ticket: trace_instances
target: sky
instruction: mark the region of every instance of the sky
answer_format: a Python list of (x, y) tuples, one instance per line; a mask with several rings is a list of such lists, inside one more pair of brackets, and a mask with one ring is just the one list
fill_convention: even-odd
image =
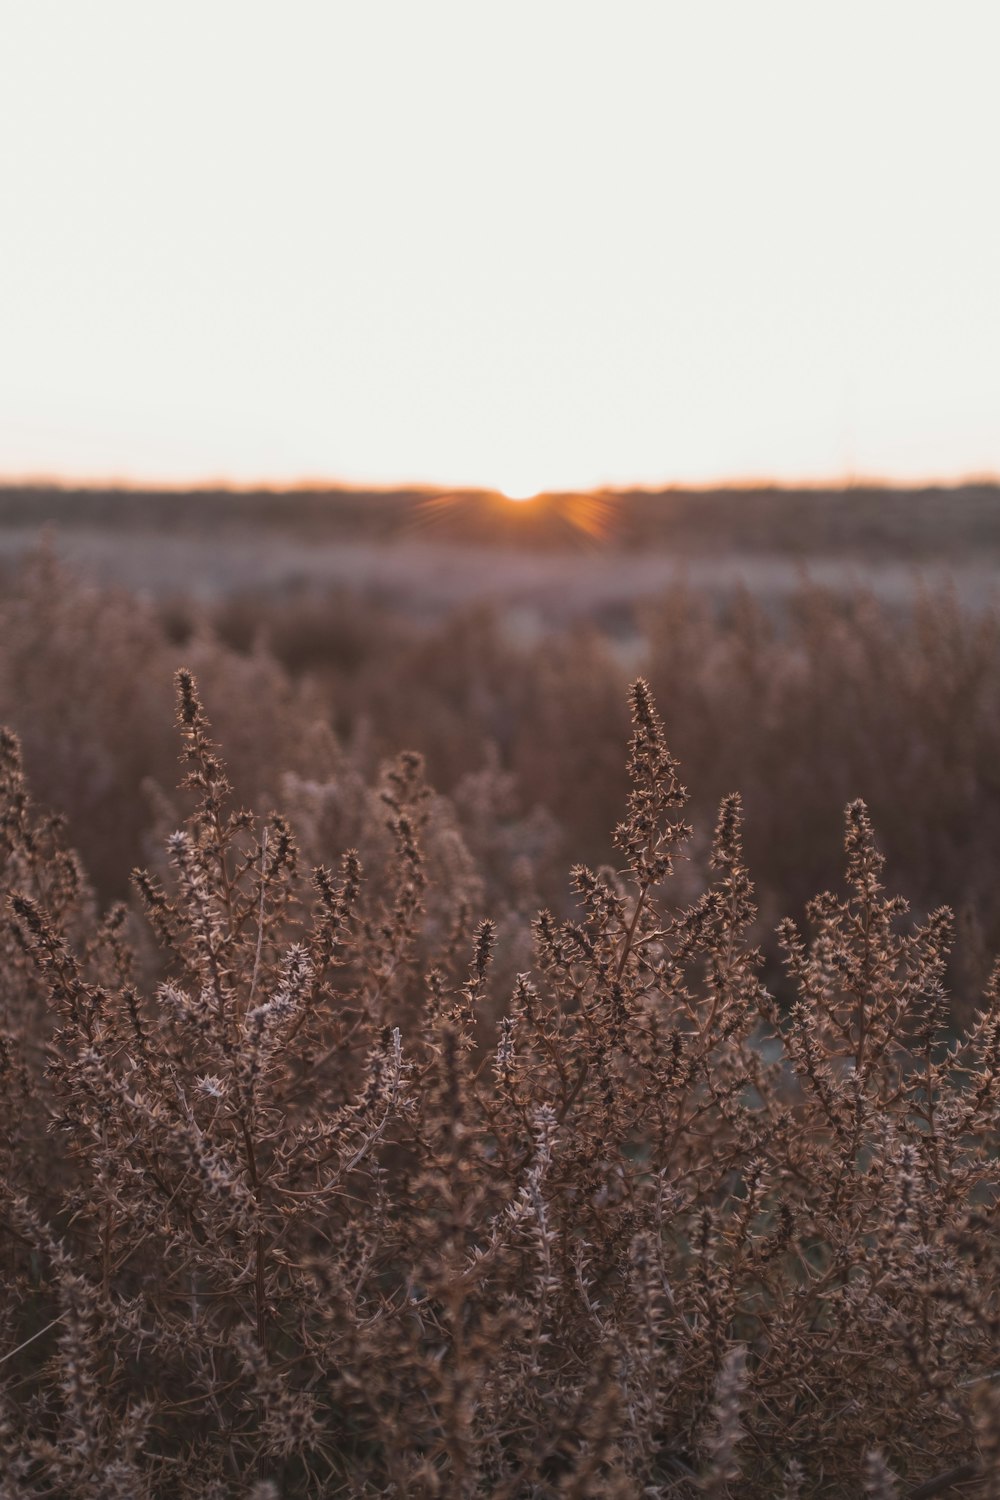
[(412, 483), (533, 490), (747, 480), (952, 479), (1000, 473), (1000, 96), (998, 0), (503, 0), (0, 0), (0, 476), (169, 481)]

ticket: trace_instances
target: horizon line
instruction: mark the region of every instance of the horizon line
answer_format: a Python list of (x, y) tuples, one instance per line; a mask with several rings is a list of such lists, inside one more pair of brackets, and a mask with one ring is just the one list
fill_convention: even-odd
[[(235, 479), (213, 474), (176, 479), (115, 475), (78, 475), (59, 473), (0, 474), (0, 490), (16, 488), (89, 492), (102, 490), (123, 493), (190, 493), (198, 491), (223, 494), (296, 494), (314, 492), (389, 494), (403, 493), (506, 496), (502, 488), (483, 484), (442, 483), (416, 479), (388, 481), (309, 476), (282, 478)], [(953, 474), (906, 477), (863, 472), (827, 476), (785, 477), (762, 475), (726, 476), (700, 480), (671, 479), (628, 482), (601, 482), (588, 486), (543, 487), (529, 499), (582, 494), (644, 494), (776, 491), (828, 492), (873, 489), (897, 492), (935, 489), (1000, 488), (1000, 471), (972, 471)]]

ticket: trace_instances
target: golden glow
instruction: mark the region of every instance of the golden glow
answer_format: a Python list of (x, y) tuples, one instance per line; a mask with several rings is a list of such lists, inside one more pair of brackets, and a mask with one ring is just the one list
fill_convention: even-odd
[(505, 485), (498, 488), (498, 492), (504, 499), (517, 503), (523, 503), (536, 498), (541, 492), (541, 488), (533, 485)]
[(499, 490), (456, 490), (424, 497), (414, 511), (409, 524), (414, 534), (426, 534), (445, 522), (452, 535), (461, 534), (463, 519), (486, 507), (492, 507), (499, 522), (507, 515), (513, 521), (516, 514), (515, 533), (526, 539), (539, 534), (538, 527), (547, 537), (558, 536), (569, 545), (586, 546), (603, 543), (613, 536), (618, 514), (615, 496), (599, 491), (552, 493), (543, 491), (519, 501)]
[(613, 530), (616, 511), (615, 502), (609, 497), (599, 492), (589, 492), (565, 496), (563, 502), (565, 515), (573, 527), (592, 541), (599, 542), (608, 538)]

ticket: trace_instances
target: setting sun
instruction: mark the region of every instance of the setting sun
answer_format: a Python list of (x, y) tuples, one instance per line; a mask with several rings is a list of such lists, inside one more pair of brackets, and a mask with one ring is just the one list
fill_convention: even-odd
[(512, 484), (499, 486), (498, 493), (506, 500), (517, 503), (527, 502), (537, 497), (541, 492), (539, 487), (531, 485)]

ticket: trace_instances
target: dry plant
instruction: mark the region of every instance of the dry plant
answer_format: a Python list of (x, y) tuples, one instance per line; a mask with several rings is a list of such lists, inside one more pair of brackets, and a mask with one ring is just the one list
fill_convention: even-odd
[[(275, 805), (289, 810), (310, 860), (328, 862), (336, 849), (365, 840), (348, 783), (370, 792), (383, 762), (404, 744), (419, 751), (482, 881), (482, 904), (504, 928), (510, 911), (522, 932), (538, 904), (565, 918), (573, 909), (565, 871), (575, 858), (597, 868), (615, 859), (610, 837), (628, 788), (621, 745), (627, 732), (626, 682), (640, 670), (669, 712), (670, 745), (683, 764), (699, 768), (691, 805), (696, 871), (707, 858), (715, 807), (730, 788), (740, 787), (747, 812), (747, 860), (754, 872), (759, 912), (753, 938), (764, 951), (766, 983), (787, 998), (774, 931), (782, 914), (799, 915), (839, 859), (839, 808), (862, 789), (889, 855), (888, 879), (922, 917), (946, 900), (954, 905), (960, 937), (948, 977), (956, 1021), (969, 1023), (1000, 942), (1000, 891), (994, 877), (994, 852), (1000, 840), (1000, 609), (967, 605), (940, 589), (885, 603), (856, 588), (840, 594), (808, 582), (782, 605), (748, 594), (714, 599), (676, 582), (654, 603), (634, 609), (631, 639), (617, 642), (592, 624), (523, 635), (497, 611), (453, 612), (435, 623), (414, 619), (375, 593), (287, 593), (158, 605), (82, 581), (45, 552), (18, 567), (0, 596), (0, 719), (19, 734), (38, 800), (62, 812), (102, 901), (126, 897), (131, 867), (160, 861), (163, 839), (181, 815), (167, 809), (175, 762), (162, 726), (170, 712), (170, 675), (182, 662), (194, 670), (210, 702), (238, 802), (261, 815)], [(384, 829), (369, 818), (372, 870), (383, 868)], [(323, 838), (313, 838), (303, 797), (322, 813)], [(268, 703), (270, 713), (247, 713), (246, 703)]]
[[(541, 806), (562, 834), (562, 856), (547, 859), (540, 870), (544, 903), (567, 915), (565, 869), (574, 857), (597, 867), (613, 858), (609, 837), (628, 787), (620, 746), (627, 731), (625, 692), (629, 675), (641, 671), (668, 712), (671, 747), (685, 765), (699, 768), (692, 802), (702, 855), (720, 797), (739, 786), (747, 812), (747, 855), (757, 886), (760, 915), (756, 936), (764, 950), (768, 985), (781, 985), (774, 929), (782, 914), (801, 911), (839, 858), (839, 809), (862, 789), (887, 850), (891, 883), (924, 915), (946, 900), (954, 905), (962, 939), (948, 978), (960, 1019), (968, 1021), (988, 976), (990, 953), (1000, 950), (1000, 896), (994, 876), (994, 852), (1000, 840), (1000, 609), (916, 584), (899, 599), (880, 599), (860, 586), (827, 589), (806, 578), (788, 599), (768, 598), (766, 580), (743, 594), (673, 582), (658, 599), (632, 607), (631, 619), (566, 627), (551, 623), (534, 637), (517, 633), (500, 611), (455, 612), (433, 626), (416, 626), (376, 597), (306, 597), (222, 602), (211, 615), (222, 640), (242, 650), (263, 629), (282, 667), (297, 681), (311, 676), (364, 775), (402, 743), (424, 753), (433, 785), (450, 795), (464, 777), (481, 771), (486, 743), (515, 782), (523, 814)], [(218, 677), (210, 685), (226, 745), (239, 716), (228, 712)]]
[[(763, 985), (738, 795), (721, 802), (703, 889), (692, 880), (685, 791), (645, 681), (633, 683), (627, 808), (614, 837), (622, 868), (575, 868), (576, 913), (536, 916), (533, 958), (504, 995), (496, 978), (497, 916), (475, 914), (484, 889), (416, 754), (402, 754), (371, 789), (352, 782), (359, 842), (330, 866), (305, 860), (291, 821), (239, 810), (190, 671), (176, 679), (189, 815), (167, 841), (167, 863), (135, 874), (136, 904), (101, 912), (58, 823), (31, 806), (13, 734), (0, 739), (4, 921), (0, 1081), (6, 1125), (0, 1165), (0, 1495), (5, 1500), (236, 1500), (241, 1497), (723, 1497), (946, 1495), (962, 1483), (1000, 1494), (997, 1205), (1000, 1003), (996, 979), (967, 1035), (949, 1041), (944, 979), (952, 922), (943, 909), (916, 923), (882, 885), (882, 862), (863, 803), (847, 808), (847, 890), (811, 902), (807, 930), (781, 925), (792, 1006), (783, 1009)], [(328, 780), (312, 785), (287, 783), (314, 844), (321, 817), (347, 818)]]

